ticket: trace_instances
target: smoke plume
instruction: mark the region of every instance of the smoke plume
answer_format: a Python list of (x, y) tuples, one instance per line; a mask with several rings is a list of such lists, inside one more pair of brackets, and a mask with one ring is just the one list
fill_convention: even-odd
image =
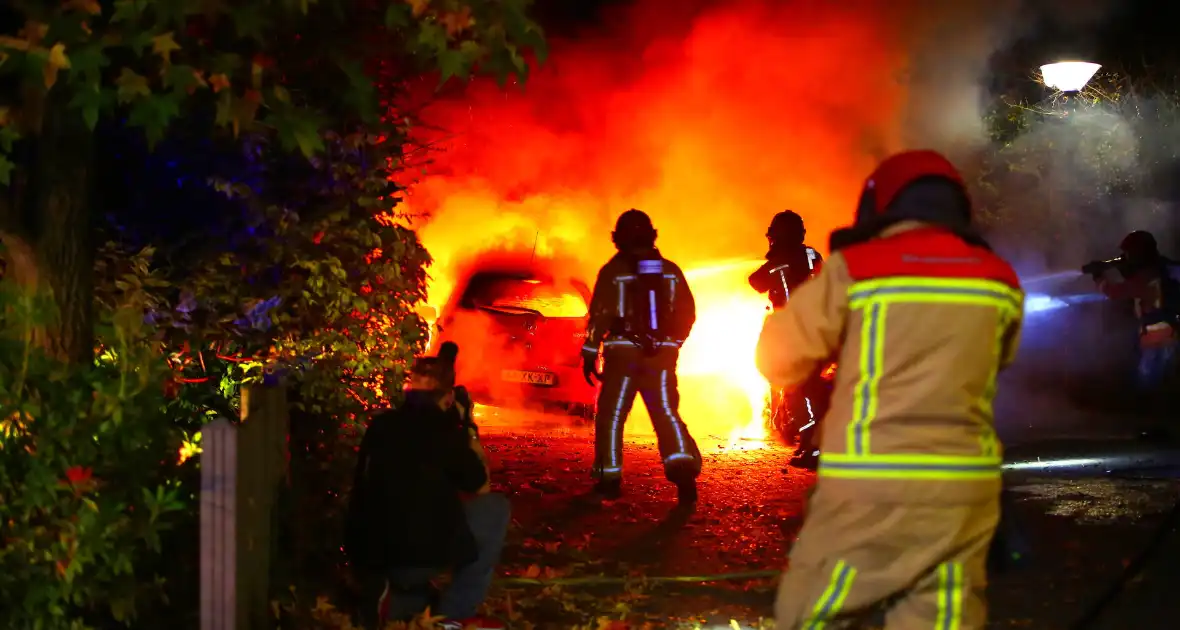
[[(609, 238), (615, 217), (628, 208), (640, 208), (653, 217), (663, 254), (690, 270), (762, 257), (766, 227), (775, 212), (792, 208), (806, 220), (810, 245), (826, 251), (828, 233), (849, 222), (864, 179), (883, 155), (907, 148), (935, 148), (964, 164), (989, 141), (982, 120), (993, 53), (1055, 16), (1067, 15), (1076, 29), (1103, 16), (1104, 3), (1086, 1), (940, 0), (741, 0), (732, 2), (691, 0), (645, 0), (608, 14), (598, 30), (552, 41), (550, 60), (535, 71), (524, 88), (476, 81), (455, 97), (437, 99), (424, 110), (420, 139), (439, 149), (407, 200), (407, 212), (425, 218), (415, 226), (434, 259), (429, 301), (441, 307), (466, 267), (480, 252), (505, 249), (576, 260), (586, 281), (614, 251)], [(698, 295), (698, 304), (733, 304), (754, 309), (747, 326), (757, 327), (762, 306), (739, 270), (728, 276), (711, 276), (710, 295)]]
[(674, 2), (649, 0), (607, 17), (608, 29), (553, 43), (551, 58), (530, 78), (526, 91), (476, 82), (459, 98), (434, 103), (424, 114), (429, 127), (445, 131), (433, 139), (443, 151), (412, 193), (410, 209), (431, 215), (420, 234), (437, 261), (433, 301), (445, 295), (451, 264), (473, 251), (514, 243), (549, 253), (575, 253), (591, 270), (609, 255), (612, 219), (625, 209), (638, 206), (653, 216), (665, 254), (687, 265), (762, 253), (764, 229), (773, 213), (790, 207), (805, 217), (814, 246), (826, 247), (826, 233), (848, 221), (863, 179), (882, 155), (906, 147), (931, 147), (951, 152), (981, 141), (979, 84), (993, 50), (1005, 42), (1020, 8), (1015, 0), (957, 2), (917, 1)]

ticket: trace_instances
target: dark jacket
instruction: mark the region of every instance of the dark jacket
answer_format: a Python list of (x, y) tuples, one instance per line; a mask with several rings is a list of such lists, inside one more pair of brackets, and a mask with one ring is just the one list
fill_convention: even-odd
[(410, 394), (401, 408), (383, 413), (373, 419), (361, 443), (347, 521), (346, 548), (351, 562), (359, 567), (381, 570), (397, 567), (430, 568), (451, 568), (469, 563), (476, 558), (475, 540), (466, 520), (461, 494), (477, 492), (488, 481), (485, 466), (470, 445), (470, 435), (455, 413), (441, 410), (432, 400)]
[(822, 256), (814, 249), (806, 245), (799, 245), (791, 247), (779, 247), (768, 252), (765, 263), (748, 278), (750, 286), (760, 293), (767, 293), (774, 309), (784, 308), (789, 299), (789, 295), (804, 282), (818, 274), (823, 262)]
[(674, 263), (662, 257), (657, 249), (649, 248), (633, 252), (616, 254), (601, 269), (596, 280), (589, 308), (589, 322), (583, 353), (596, 355), (600, 344), (626, 346), (634, 345), (624, 329), (628, 317), (644, 316), (637, 311), (641, 304), (631, 304), (626, 298), (632, 284), (638, 279), (638, 261), (643, 260), (659, 260), (662, 264), (662, 276), (670, 321), (661, 338), (655, 340), (658, 346), (678, 349), (684, 342), (695, 323), (696, 315), (694, 298), (681, 269)]

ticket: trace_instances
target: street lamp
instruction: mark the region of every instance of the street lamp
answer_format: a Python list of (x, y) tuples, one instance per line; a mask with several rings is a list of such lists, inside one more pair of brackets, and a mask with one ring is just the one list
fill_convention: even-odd
[(1063, 92), (1080, 92), (1102, 66), (1100, 64), (1078, 61), (1064, 61), (1042, 65), (1040, 68), (1045, 85)]
[[(1061, 61), (1040, 66), (1043, 83), (1048, 87), (1064, 93), (1076, 93), (1081, 91), (1097, 72), (1101, 68), (1100, 64), (1080, 61)], [(1053, 212), (1055, 189), (1057, 184), (1056, 167), (1054, 156), (1052, 152), (1048, 153), (1046, 177), (1047, 191), (1047, 208), (1051, 218)]]

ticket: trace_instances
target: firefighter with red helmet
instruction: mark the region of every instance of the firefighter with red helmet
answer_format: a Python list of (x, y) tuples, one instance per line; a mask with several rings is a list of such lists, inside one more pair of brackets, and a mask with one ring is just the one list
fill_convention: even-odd
[[(765, 263), (749, 276), (749, 285), (760, 293), (768, 294), (772, 309), (777, 310), (785, 307), (792, 292), (818, 273), (824, 261), (817, 250), (805, 244), (806, 229), (802, 216), (789, 210), (778, 213), (773, 217), (766, 234), (769, 246)], [(772, 388), (771, 414), (788, 414), (798, 422), (798, 443), (790, 461), (793, 466), (814, 470), (818, 462), (818, 450), (815, 440), (818, 423), (826, 409), (827, 387), (820, 368), (796, 391), (787, 391), (781, 388)], [(780, 423), (773, 421), (776, 429)]]
[(884, 608), (887, 628), (951, 628), (981, 630), (986, 624), (985, 584), (989, 546), (1000, 517), (1001, 447), (994, 428), (992, 407), (998, 372), (1014, 359), (1023, 315), (1023, 295), (1015, 272), (972, 230), (970, 201), (959, 173), (943, 156), (931, 151), (910, 151), (885, 159), (866, 181), (853, 225), (832, 234), (829, 258), (818, 277), (795, 290), (787, 307), (768, 316), (757, 347), (757, 366), (770, 382), (789, 386), (803, 382), (821, 362), (838, 353), (833, 404), (824, 421), (816, 485), (776, 601), (777, 628), (857, 628), (864, 617)]
[[(655, 429), (667, 479), (677, 485), (680, 503), (690, 505), (697, 501), (696, 479), (701, 471), (701, 457), (697, 446), (680, 416), (676, 368), (680, 349), (695, 323), (695, 300), (680, 267), (661, 256), (655, 245), (657, 234), (648, 215), (632, 208), (619, 217), (611, 237), (618, 251), (598, 273), (589, 308), (589, 323), (582, 354), (584, 375), (591, 385), (596, 378), (601, 382), (595, 413), (595, 453), (594, 476), (598, 479), (596, 491), (612, 499), (621, 493), (623, 427), (637, 394), (641, 396)], [(603, 373), (596, 372), (600, 345), (603, 357)]]
[[(1154, 235), (1146, 231), (1132, 231), (1120, 243), (1121, 256), (1115, 259), (1088, 263), (1081, 270), (1093, 276), (1100, 290), (1109, 298), (1131, 300), (1139, 325), (1139, 358), (1135, 380), (1140, 395), (1138, 399), (1151, 417), (1151, 421), (1157, 424), (1169, 416), (1173, 402), (1167, 396), (1169, 385), (1175, 382), (1178, 345), (1177, 329), (1180, 325), (1180, 266), (1161, 255)], [(1147, 437), (1167, 437), (1168, 426), (1158, 426), (1143, 433)]]

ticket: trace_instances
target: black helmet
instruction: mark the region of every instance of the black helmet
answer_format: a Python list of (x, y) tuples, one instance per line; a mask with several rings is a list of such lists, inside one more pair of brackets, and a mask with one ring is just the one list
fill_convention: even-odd
[(774, 216), (765, 236), (770, 240), (772, 245), (795, 245), (803, 243), (806, 232), (802, 217), (793, 211), (787, 210), (778, 213)]
[(1156, 239), (1150, 232), (1138, 230), (1126, 235), (1120, 244), (1120, 250), (1128, 257), (1140, 260), (1148, 260), (1158, 256), (1158, 245)]
[(612, 234), (612, 240), (619, 249), (654, 246), (657, 233), (649, 216), (645, 213), (636, 209), (629, 209), (619, 216)]

